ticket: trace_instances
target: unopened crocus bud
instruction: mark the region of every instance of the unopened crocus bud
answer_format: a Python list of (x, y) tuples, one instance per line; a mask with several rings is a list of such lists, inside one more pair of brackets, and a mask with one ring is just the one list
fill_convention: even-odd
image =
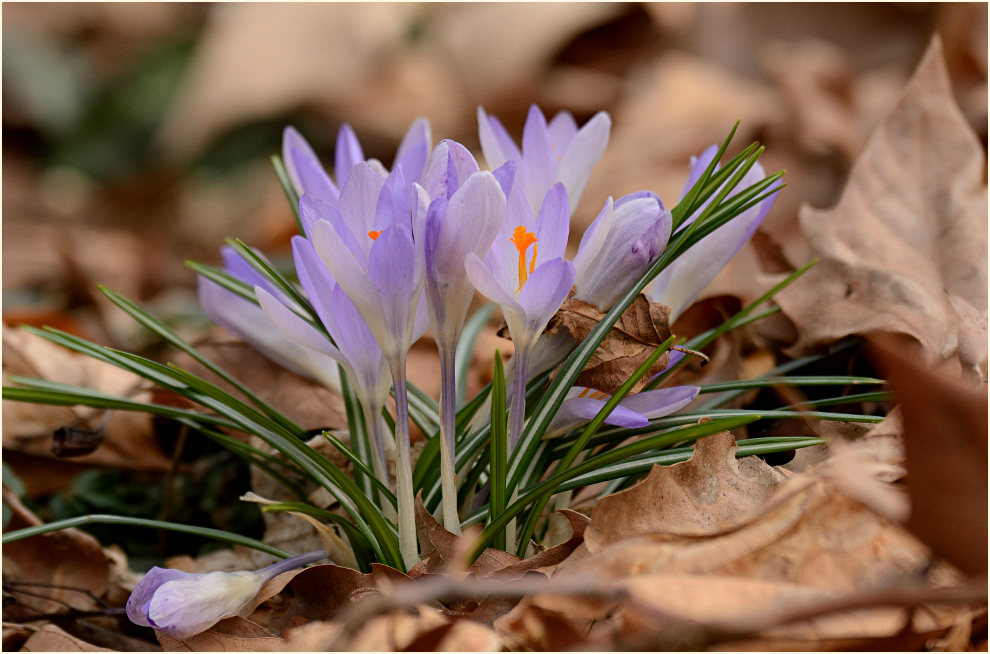
[(614, 203), (609, 197), (599, 215), (583, 236), (574, 263), (576, 271), (575, 284), (575, 296), (582, 301), (595, 305), (603, 312), (607, 311), (646, 271), (666, 247), (672, 228), (672, 217), (656, 193), (642, 191), (625, 196)]
[(222, 619), (239, 615), (251, 602), (266, 583), (280, 574), (328, 557), (327, 551), (314, 551), (281, 561), (256, 571), (216, 572), (200, 574), (153, 567), (136, 586), (126, 605), (127, 616), (136, 624), (151, 627), (177, 639), (189, 638), (208, 629)]

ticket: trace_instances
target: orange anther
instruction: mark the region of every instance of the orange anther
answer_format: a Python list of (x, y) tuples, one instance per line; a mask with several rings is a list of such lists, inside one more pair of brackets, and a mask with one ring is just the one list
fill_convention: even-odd
[[(520, 284), (518, 291), (523, 287), (528, 277), (528, 273), (532, 273), (535, 268), (535, 262), (537, 254), (537, 239), (535, 233), (529, 232), (521, 225), (516, 227), (510, 240), (515, 246), (519, 254), (518, 269)], [(526, 251), (530, 245), (534, 245), (534, 253), (527, 270), (526, 259)]]
[(377, 231), (373, 230), (368, 232), (368, 236), (373, 240), (377, 239), (381, 233), (381, 231)]

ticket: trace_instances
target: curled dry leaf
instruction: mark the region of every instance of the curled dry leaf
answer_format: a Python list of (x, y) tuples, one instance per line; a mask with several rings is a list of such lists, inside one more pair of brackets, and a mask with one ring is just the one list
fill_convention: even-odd
[[(607, 393), (615, 392), (660, 344), (670, 337), (670, 307), (649, 300), (643, 295), (639, 295), (621, 316), (596, 350), (574, 384), (600, 390)], [(594, 329), (605, 315), (593, 305), (576, 299), (571, 294), (549, 322), (547, 331), (554, 334), (563, 329), (579, 343)], [(667, 365), (669, 354), (664, 353), (634, 387), (631, 392), (638, 392), (650, 379)]]
[(985, 384), (977, 387), (935, 373), (923, 363), (923, 355), (890, 337), (882, 338), (874, 336), (870, 341), (871, 352), (882, 371), (890, 377), (890, 384), (899, 399), (903, 418), (903, 436), (910, 514), (906, 521), (907, 528), (947, 559), (970, 574), (986, 575), (988, 544), (987, 500), (988, 472), (987, 462), (988, 404)]
[[(800, 225), (820, 262), (801, 280), (775, 298), (796, 325), (800, 336), (792, 351), (801, 354), (851, 335), (879, 331), (906, 334), (922, 344), (926, 352), (942, 360), (953, 359), (986, 378), (986, 347), (975, 347), (973, 315), (987, 319), (987, 198), (984, 184), (985, 152), (956, 105), (944, 63), (940, 41), (936, 38), (899, 100), (868, 141), (866, 149), (852, 169), (847, 186), (834, 210), (802, 209)], [(972, 309), (960, 312), (963, 301)], [(807, 261), (790, 261), (795, 267)]]
[(590, 524), (585, 533), (585, 541), (589, 552), (596, 553), (611, 543), (641, 535), (676, 538), (708, 536), (728, 530), (741, 523), (772, 494), (782, 475), (758, 459), (747, 458), (741, 466), (735, 455), (737, 448), (731, 432), (721, 432), (698, 441), (694, 455), (687, 461), (670, 466), (655, 466), (643, 482), (627, 490), (603, 498), (593, 510)]
[[(53, 434), (60, 428), (99, 430), (105, 435), (103, 443), (94, 452), (72, 459), (76, 463), (144, 470), (167, 470), (170, 466), (169, 457), (157, 447), (155, 439), (151, 437), (153, 419), (147, 414), (117, 411), (109, 412), (81, 407), (58, 407), (9, 401), (3, 401), (3, 449), (52, 459)], [(138, 401), (147, 401), (149, 397), (140, 378), (113, 365), (71, 352), (24, 330), (4, 328), (3, 333), (4, 375), (21, 375), (71, 384)]]

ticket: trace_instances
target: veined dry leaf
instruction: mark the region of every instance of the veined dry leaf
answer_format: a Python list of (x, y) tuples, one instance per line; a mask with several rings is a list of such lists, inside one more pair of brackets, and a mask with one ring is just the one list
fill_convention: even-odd
[[(903, 333), (919, 341), (928, 353), (940, 359), (958, 359), (964, 368), (984, 372), (987, 361), (972, 360), (972, 348), (959, 348), (968, 328), (953, 306), (952, 296), (964, 299), (978, 315), (985, 316), (987, 305), (987, 199), (983, 178), (986, 158), (983, 148), (956, 106), (942, 56), (941, 42), (936, 38), (897, 104), (870, 138), (864, 153), (852, 169), (848, 183), (836, 208), (829, 210), (802, 209), (800, 224), (820, 261), (803, 279), (777, 296), (776, 300), (797, 326), (800, 337), (793, 352), (802, 353), (847, 336), (875, 331)], [(795, 267), (806, 261), (790, 261)]]
[(585, 540), (588, 550), (594, 553), (617, 541), (646, 534), (656, 538), (702, 537), (724, 532), (746, 521), (751, 514), (766, 501), (782, 478), (779, 472), (754, 457), (737, 461), (735, 439), (730, 432), (721, 432), (699, 440), (690, 460), (670, 466), (654, 466), (647, 478), (632, 488), (601, 499), (593, 511), (591, 521), (585, 533)]
[(291, 578), (287, 586), (291, 591), (291, 597), (281, 603), (270, 602), (273, 606), (268, 619), (269, 629), (276, 633), (284, 633), (286, 629), (310, 622), (330, 620), (352, 603), (367, 595), (380, 593), (391, 584), (409, 580), (408, 576), (390, 567), (372, 563), (372, 572), (365, 574), (353, 569), (330, 565), (323, 565), (306, 568)]
[[(411, 577), (426, 573), (432, 573), (462, 569), (463, 562), (460, 558), (466, 556), (468, 549), (467, 545), (471, 534), (457, 536), (443, 528), (424, 507), (420, 498), (416, 499), (416, 524), (422, 559), (410, 572)], [(518, 563), (522, 560), (511, 553), (488, 547), (471, 565), (467, 571), (486, 576)]]
[(239, 617), (231, 617), (220, 621), (208, 630), (192, 637), (180, 640), (156, 630), (156, 635), (164, 652), (231, 651), (286, 651), (284, 640), (252, 621)]
[[(670, 337), (669, 316), (670, 309), (665, 305), (651, 301), (641, 294), (633, 302), (620, 317), (596, 350), (577, 379), (574, 385), (594, 388), (610, 394), (626, 381), (660, 344)], [(551, 319), (546, 330), (552, 334), (562, 330), (567, 332), (578, 342), (582, 341), (598, 324), (605, 315), (593, 305), (577, 299), (571, 295)], [(642, 389), (653, 375), (659, 372), (667, 365), (669, 354), (665, 352), (633, 388), (631, 392), (635, 393)]]
[[(5, 593), (10, 592), (14, 602), (4, 604), (3, 614), (5, 620), (29, 619), (34, 615), (64, 611), (67, 606), (82, 611), (98, 609), (96, 598), (100, 598), (108, 591), (111, 563), (97, 540), (85, 532), (71, 528), (5, 544), (2, 551)], [(3, 487), (3, 502), (13, 513), (5, 530), (15, 530), (39, 525), (43, 522), (23, 505), (14, 494)], [(15, 582), (25, 582), (38, 585), (29, 587), (30, 595), (17, 592)]]

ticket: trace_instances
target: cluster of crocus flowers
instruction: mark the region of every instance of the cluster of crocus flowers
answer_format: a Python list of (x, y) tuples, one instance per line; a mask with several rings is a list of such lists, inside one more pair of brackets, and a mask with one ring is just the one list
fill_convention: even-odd
[[(232, 252), (225, 252), (226, 270), (255, 289), (258, 305), (202, 279), (200, 299), (208, 314), (287, 367), (339, 388), (332, 372), (338, 363), (353, 383), (375, 445), (374, 472), (389, 486), (385, 453), (395, 448), (397, 527), (403, 563), (410, 568), (417, 560), (405, 358), (412, 343), (430, 328), (439, 350), (441, 382), (440, 441), (443, 521), (448, 530), (460, 533), (455, 466), (455, 353), (475, 290), (499, 305), (514, 346), (509, 401), (508, 447), (516, 445), (525, 424), (525, 384), (538, 373), (557, 364), (576, 344), (568, 334), (544, 334), (547, 324), (569, 295), (607, 311), (655, 262), (675, 234), (671, 213), (655, 193), (642, 191), (614, 200), (610, 196), (581, 241), (573, 262), (565, 257), (571, 218), (609, 138), (610, 118), (602, 111), (580, 128), (569, 113), (559, 113), (548, 122), (535, 105), (527, 117), (520, 148), (497, 119), (478, 108), (480, 145), (491, 170), (483, 170), (466, 147), (449, 139), (432, 144), (429, 123), (419, 118), (406, 133), (391, 169), (365, 155), (350, 126), (339, 129), (332, 178), (303, 137), (290, 127), (284, 132), (283, 159), (292, 187), (299, 197), (298, 211), (303, 234), (293, 238), (292, 249), (298, 282), (318, 321)], [(648, 286), (648, 296), (682, 311), (752, 234), (773, 203), (771, 196), (696, 244)], [(634, 428), (688, 405), (699, 392), (696, 387), (674, 387), (625, 397), (605, 422)], [(594, 418), (609, 397), (589, 389), (573, 389), (548, 433), (560, 434)], [(396, 402), (394, 435), (387, 430), (380, 416), (391, 384)], [(686, 190), (696, 181), (717, 152), (712, 147), (693, 162)], [(764, 177), (757, 163), (739, 184), (740, 189)], [(697, 217), (696, 213), (676, 228), (681, 231)]]

